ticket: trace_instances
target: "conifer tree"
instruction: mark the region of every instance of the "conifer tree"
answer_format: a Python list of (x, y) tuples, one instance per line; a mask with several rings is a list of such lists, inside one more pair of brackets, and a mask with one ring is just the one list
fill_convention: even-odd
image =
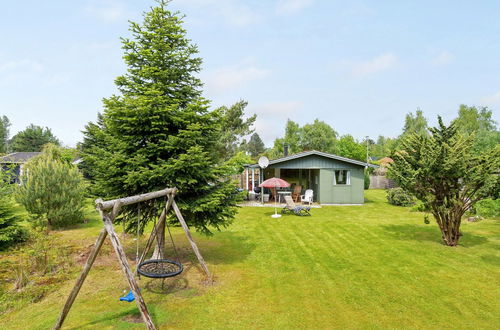
[(15, 191), (16, 200), (25, 207), (35, 225), (50, 229), (56, 227), (63, 227), (77, 223), (82, 222), (84, 214), (83, 208), (85, 203), (85, 183), (81, 174), (75, 166), (67, 162), (64, 157), (62, 148), (56, 146), (52, 144), (49, 144), (44, 147), (42, 154), (30, 160), (26, 165), (26, 169), (21, 177), (21, 184)]
[[(209, 111), (209, 102), (201, 96), (202, 83), (197, 77), (202, 62), (197, 49), (186, 36), (179, 13), (172, 13), (167, 9), (168, 1), (159, 0), (158, 5), (144, 14), (142, 24), (131, 22), (132, 39), (122, 39), (127, 72), (114, 81), (120, 93), (104, 99), (104, 111), (96, 123), (88, 124), (84, 132), (84, 140), (81, 146), (85, 166), (85, 173), (93, 183), (92, 192), (104, 198), (115, 198), (134, 195), (169, 187), (178, 187), (177, 202), (187, 222), (206, 234), (210, 232), (209, 226), (219, 228), (227, 225), (236, 213), (236, 202), (240, 199), (229, 176), (230, 171), (221, 158), (219, 150), (222, 133), (220, 111)], [(156, 209), (151, 205), (141, 205), (141, 213), (151, 220)], [(137, 218), (132, 216), (133, 210), (125, 210), (123, 219), (131, 225)]]
[(442, 238), (446, 245), (451, 246), (457, 245), (461, 235), (460, 231), (461, 219), (464, 213), (472, 207), (478, 201), (491, 195), (497, 195), (500, 185), (500, 176), (498, 172), (500, 165), (500, 145), (479, 155), (475, 154), (472, 147), (474, 142), (473, 136), (465, 136), (459, 133), (455, 125), (445, 126), (439, 116), (439, 121), (439, 127), (429, 129), (431, 135), (427, 136), (414, 133), (403, 139), (401, 151), (397, 152), (394, 157), (394, 163), (390, 166), (389, 175), (406, 191), (418, 198), (433, 215), (442, 233)]
[(11, 188), (8, 182), (10, 181), (10, 177), (5, 170), (0, 170), (0, 250), (4, 249), (16, 243), (23, 241), (27, 238), (27, 231), (18, 224), (21, 219), (14, 211), (14, 206), (11, 199)]

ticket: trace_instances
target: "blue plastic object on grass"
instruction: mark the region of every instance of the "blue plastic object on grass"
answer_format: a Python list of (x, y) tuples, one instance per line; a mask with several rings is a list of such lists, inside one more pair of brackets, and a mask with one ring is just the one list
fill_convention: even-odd
[(135, 300), (135, 297), (132, 290), (128, 293), (128, 294), (122, 297), (120, 297), (120, 301), (122, 301), (131, 302)]

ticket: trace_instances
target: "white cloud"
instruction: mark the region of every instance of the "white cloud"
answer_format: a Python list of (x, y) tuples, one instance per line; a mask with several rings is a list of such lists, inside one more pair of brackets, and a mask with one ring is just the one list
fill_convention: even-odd
[(105, 22), (114, 22), (126, 16), (126, 12), (123, 4), (115, 0), (103, 0), (99, 1), (93, 1), (92, 3), (85, 7), (85, 11), (91, 15)]
[(451, 63), (454, 59), (455, 57), (451, 52), (447, 51), (443, 51), (440, 53), (435, 57), (431, 60), (431, 63), (435, 65), (445, 65)]
[(238, 65), (225, 67), (217, 69), (210, 75), (206, 81), (206, 86), (209, 91), (221, 92), (241, 87), (253, 81), (261, 79), (268, 75), (269, 71), (252, 64), (247, 64), (243, 63)]
[(0, 63), (0, 73), (6, 73), (15, 71), (18, 72), (20, 71), (25, 72), (32, 72), (39, 73), (44, 70), (44, 66), (38, 62), (33, 60), (27, 59), (21, 59), (19, 60), (13, 60), (2, 63)]
[(397, 63), (397, 58), (394, 54), (390, 53), (385, 53), (370, 60), (358, 63), (353, 68), (350, 74), (354, 77), (361, 77), (373, 74), (379, 72), (387, 70), (393, 67)]
[(266, 114), (264, 115), (272, 115), (279, 116), (284, 118), (288, 118), (292, 114), (294, 113), (303, 106), (303, 102), (293, 101), (285, 101), (281, 102), (271, 102), (256, 106), (249, 109), (257, 114), (260, 115)]
[(291, 15), (296, 14), (313, 4), (314, 0), (279, 0), (276, 5), (276, 13), (279, 15)]
[(228, 25), (239, 28), (253, 25), (261, 21), (262, 17), (253, 7), (239, 3), (234, 0), (184, 0), (179, 2), (179, 4), (189, 6), (198, 10), (203, 16), (193, 18), (192, 16), (187, 18), (193, 21), (204, 23), (212, 23), (214, 19), (213, 17), (219, 17)]
[(3, 62), (0, 62), (0, 86), (26, 86), (30, 84), (36, 84), (46, 86), (54, 86), (61, 85), (68, 82), (71, 79), (67, 73), (60, 73), (50, 69), (36, 60), (28, 59), (21, 59), (17, 60), (11, 60)]
[(223, 7), (221, 13), (227, 23), (233, 26), (239, 27), (243, 27), (252, 25), (260, 21), (260, 16), (254, 11), (250, 7), (241, 5), (230, 5)]
[(255, 130), (263, 140), (267, 146), (272, 146), (273, 141), (278, 137), (283, 135), (283, 131), (287, 119), (296, 117), (299, 110), (303, 108), (303, 103), (298, 101), (281, 101), (276, 102), (271, 102), (253, 106), (249, 105), (248, 113), (254, 113), (258, 115), (255, 124)]
[(500, 106), (500, 91), (497, 92), (489, 96), (483, 98), (480, 102), (485, 105), (490, 105), (488, 106), (499, 104)]

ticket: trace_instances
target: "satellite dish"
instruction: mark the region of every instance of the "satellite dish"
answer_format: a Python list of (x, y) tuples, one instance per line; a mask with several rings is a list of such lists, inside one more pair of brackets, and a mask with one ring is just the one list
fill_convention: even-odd
[(259, 158), (258, 163), (261, 168), (264, 169), (269, 165), (269, 159), (267, 157), (263, 156)]

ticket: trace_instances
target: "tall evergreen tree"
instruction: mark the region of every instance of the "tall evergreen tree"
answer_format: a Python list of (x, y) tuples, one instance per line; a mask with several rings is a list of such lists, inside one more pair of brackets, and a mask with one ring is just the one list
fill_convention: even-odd
[[(176, 187), (180, 190), (177, 198), (178, 204), (188, 223), (204, 233), (210, 233), (209, 225), (218, 228), (228, 225), (236, 213), (236, 204), (240, 197), (235, 192), (235, 188), (229, 177), (230, 170), (220, 157), (219, 147), (223, 129), (220, 123), (221, 116), (219, 111), (208, 111), (209, 102), (201, 97), (201, 82), (197, 77), (202, 62), (197, 49), (186, 36), (179, 13), (173, 13), (167, 9), (168, 1), (159, 0), (158, 5), (144, 14), (142, 24), (131, 22), (132, 39), (122, 39), (127, 72), (117, 78), (115, 82), (120, 93), (104, 99), (104, 112), (97, 122), (88, 124), (84, 132), (84, 141), (81, 146), (84, 162), (92, 165), (86, 168), (86, 174), (93, 182), (94, 192), (105, 198), (113, 198), (134, 195), (167, 187)], [(150, 204), (141, 206), (141, 213), (152, 219), (155, 208)], [(136, 217), (125, 216), (123, 220), (135, 221)]]
[(55, 137), (50, 128), (46, 127), (42, 127), (32, 124), (24, 130), (20, 132), (13, 136), (11, 143), (10, 149), (14, 152), (40, 152), (46, 144), (51, 143), (56, 145), (60, 145), (60, 141)]
[(259, 133), (254, 133), (250, 138), (249, 142), (246, 145), (247, 151), (250, 153), (251, 157), (255, 159), (265, 151), (265, 147), (264, 143), (258, 134)]

